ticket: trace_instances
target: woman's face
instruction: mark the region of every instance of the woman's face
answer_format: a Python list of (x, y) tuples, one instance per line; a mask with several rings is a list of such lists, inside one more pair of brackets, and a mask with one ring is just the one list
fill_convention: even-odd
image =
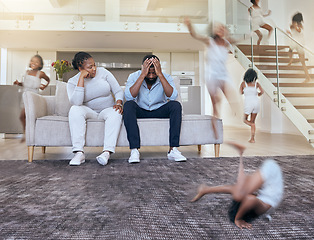
[(42, 65), (40, 59), (36, 57), (32, 57), (30, 61), (30, 65), (29, 65), (32, 70), (36, 70), (42, 67)]
[(84, 70), (88, 72), (90, 78), (94, 78), (96, 74), (96, 67), (94, 59), (91, 57), (84, 61), (83, 65), (81, 66), (83, 67), (79, 67), (80, 72), (81, 71)]

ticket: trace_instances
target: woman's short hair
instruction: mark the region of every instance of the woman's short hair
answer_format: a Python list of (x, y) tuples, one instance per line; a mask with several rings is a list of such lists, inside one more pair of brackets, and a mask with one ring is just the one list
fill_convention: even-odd
[(243, 78), (245, 82), (249, 83), (255, 81), (257, 78), (257, 74), (255, 70), (251, 68), (249, 68), (245, 73)]
[(85, 61), (90, 58), (92, 58), (92, 57), (89, 53), (83, 52), (79, 52), (77, 53), (76, 53), (73, 60), (72, 59), (72, 64), (73, 68), (78, 70), (80, 66), (81, 67), (82, 67), (84, 62)]
[[(44, 62), (41, 56), (37, 54), (32, 57), (33, 58), (37, 58), (40, 62), (41, 66), (37, 68), (39, 69), (37, 70), (42, 70), (43, 66), (44, 66)], [(29, 66), (30, 68), (30, 63)]]
[(292, 21), (294, 22), (301, 23), (303, 21), (303, 17), (302, 13), (299, 12), (297, 13), (292, 17)]

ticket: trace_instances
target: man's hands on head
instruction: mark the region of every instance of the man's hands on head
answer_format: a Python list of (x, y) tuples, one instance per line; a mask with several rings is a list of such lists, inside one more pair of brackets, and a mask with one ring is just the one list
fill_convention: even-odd
[(150, 69), (152, 65), (153, 66), (155, 70), (157, 76), (161, 76), (159, 75), (163, 73), (162, 72), (160, 62), (157, 58), (149, 58), (151, 59), (147, 59), (143, 62), (142, 67), (142, 73), (146, 78), (147, 74), (148, 76), (149, 70)]

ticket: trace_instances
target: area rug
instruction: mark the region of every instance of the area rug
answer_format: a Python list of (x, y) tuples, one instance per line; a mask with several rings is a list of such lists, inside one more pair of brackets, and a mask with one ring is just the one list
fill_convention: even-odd
[[(0, 162), (0, 239), (10, 240), (25, 239), (39, 240), (56, 239), (221, 239), (314, 239), (314, 176), (314, 156), (281, 156), (273, 158), (282, 166), (285, 182), (285, 195), (282, 204), (272, 215), (272, 222), (262, 216), (252, 222), (253, 226), (251, 230), (241, 230), (229, 221), (227, 212), (231, 199), (229, 195), (207, 195), (195, 203), (188, 202), (196, 192), (197, 186), (202, 183), (213, 185), (234, 183), (236, 177), (239, 158), (198, 158), (190, 159), (186, 162), (174, 162), (163, 159), (154, 159), (142, 160), (140, 164), (129, 165), (126, 160), (113, 160), (105, 167), (101, 166), (93, 159), (78, 167), (70, 167), (65, 160), (27, 162), (10, 160)], [(245, 157), (244, 161), (246, 172), (251, 172), (259, 167), (266, 157)]]

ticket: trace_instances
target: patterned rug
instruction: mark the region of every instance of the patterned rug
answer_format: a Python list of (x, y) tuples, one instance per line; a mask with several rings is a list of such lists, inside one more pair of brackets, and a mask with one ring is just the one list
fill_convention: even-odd
[[(70, 167), (67, 161), (35, 161), (31, 164), (24, 161), (0, 161), (0, 239), (12, 240), (21, 239), (43, 240), (52, 239), (204, 239), (314, 239), (314, 176), (314, 156), (286, 156), (284, 157), (274, 157), (282, 168), (285, 180), (285, 196), (281, 205), (272, 215), (272, 222), (261, 216), (252, 222), (253, 226), (251, 230), (241, 230), (228, 220), (228, 207), (231, 202), (231, 196), (214, 194), (205, 196), (196, 203), (189, 202), (196, 192), (197, 186), (201, 183), (212, 185), (229, 184), (235, 182), (239, 158), (197, 158), (179, 163), (164, 159), (142, 160), (140, 164), (131, 165), (125, 160), (112, 160), (104, 168), (93, 159), (78, 167)], [(266, 157), (246, 157), (244, 161), (246, 171), (251, 172), (258, 168)]]

